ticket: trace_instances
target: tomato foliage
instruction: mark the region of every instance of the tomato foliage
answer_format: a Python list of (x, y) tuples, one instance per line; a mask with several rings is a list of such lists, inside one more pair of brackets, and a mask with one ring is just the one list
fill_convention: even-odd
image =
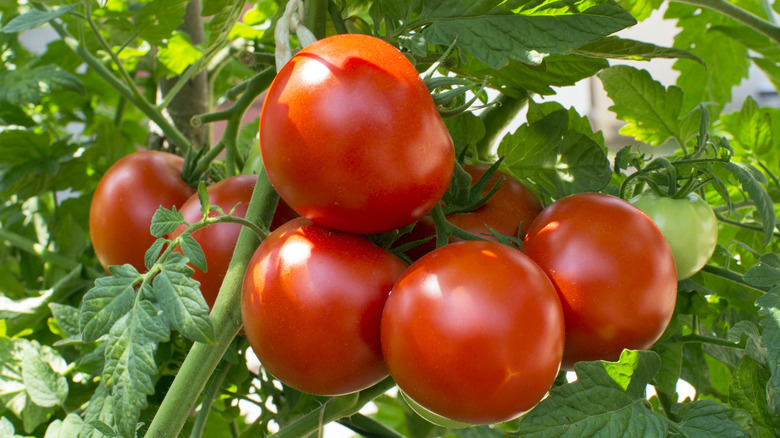
[[(663, 3), (647, 0), (540, 2), (401, 0), (316, 1), (54, 1), (0, 2), (0, 306), (0, 436), (17, 437), (181, 436), (201, 437), (310, 436), (336, 422), (363, 436), (596, 436), (623, 430), (644, 436), (775, 436), (780, 434), (780, 233), (778, 229), (780, 112), (769, 96), (780, 87), (777, 3), (770, 0), (723, 5), (717, 0)], [(604, 88), (622, 138), (593, 111), (563, 104), (561, 87)], [(624, 38), (615, 32), (662, 17), (676, 25), (672, 47)], [(420, 232), (433, 237), (410, 268), (393, 255)], [(470, 165), (495, 166), (505, 182), (491, 195), (495, 178), (468, 192), (479, 179)], [(749, 75), (764, 74), (766, 91), (744, 99), (734, 90)], [(535, 200), (504, 200), (517, 181), (533, 191)], [(674, 84), (659, 80), (658, 58), (670, 59)], [(275, 222), (287, 204), (309, 219)], [(560, 301), (564, 327), (558, 325), (549, 294)], [(264, 276), (252, 256), (259, 246), (266, 255)], [(657, 194), (663, 207), (643, 207), (641, 199)], [(680, 216), (666, 205), (701, 205)], [(626, 202), (636, 197), (647, 216)], [(249, 310), (265, 298), (270, 308)]]

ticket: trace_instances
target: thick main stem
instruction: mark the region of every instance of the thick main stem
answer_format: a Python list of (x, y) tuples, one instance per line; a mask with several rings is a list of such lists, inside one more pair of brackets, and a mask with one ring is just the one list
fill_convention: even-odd
[[(259, 241), (252, 231), (242, 228), (235, 251), (213, 309), (210, 314), (217, 337), (217, 345), (210, 345), (195, 343), (183, 363), (164, 399), (147, 432), (146, 437), (159, 438), (176, 437), (180, 432), (204, 387), (233, 339), (242, 325), (241, 308), (240, 304), (243, 279), (250, 259)], [(248, 207), (246, 218), (252, 220), (259, 218), (265, 223), (269, 223), (279, 199), (263, 170), (259, 178)]]

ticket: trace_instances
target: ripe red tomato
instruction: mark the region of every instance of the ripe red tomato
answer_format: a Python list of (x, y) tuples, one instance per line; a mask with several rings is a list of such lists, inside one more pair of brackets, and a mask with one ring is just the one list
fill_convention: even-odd
[[(192, 266), (194, 271), (191, 277), (199, 282), (201, 291), (210, 308), (213, 306), (233, 255), (237, 240), (242, 227), (238, 224), (230, 223), (220, 223), (210, 225), (192, 233), (192, 237), (201, 245), (207, 264), (207, 272), (203, 272), (199, 268)], [(257, 180), (257, 175), (237, 175), (225, 179), (207, 187), (210, 205), (219, 206), (226, 215), (232, 211), (232, 215), (244, 218)], [(193, 194), (180, 208), (185, 220), (191, 223), (199, 221), (202, 217), (200, 201), (197, 194)], [(281, 201), (277, 208), (271, 227), (272, 229), (296, 216), (294, 212)], [(176, 238), (186, 230), (186, 226), (182, 225), (169, 235), (171, 239)], [(214, 217), (220, 214), (216, 211), (211, 211), (209, 216)]]
[(380, 233), (411, 224), (433, 208), (449, 186), (454, 164), (454, 151), (452, 141), (427, 88), (410, 62), (393, 46), (377, 38), (365, 35), (347, 34), (325, 38), (301, 50), (281, 69), (268, 90), (260, 118), (260, 147), (270, 181), (283, 199), (302, 216), (327, 227), (360, 234)]
[(466, 241), (444, 246), (426, 255), (411, 265), (394, 286), (385, 305), (381, 327), (382, 349), (390, 374), (403, 392), (427, 410), (455, 421), (469, 423), (493, 423), (507, 421), (520, 415), (538, 403), (551, 387), (557, 375), (563, 353), (564, 333), (562, 309), (554, 287), (541, 269), (521, 252), (508, 246), (490, 241)]
[[(483, 195), (488, 193), (493, 186), (503, 177), (504, 181), (500, 187), (486, 203), (479, 208), (471, 212), (450, 214), (445, 217), (454, 225), (471, 233), (484, 236), (488, 240), (498, 240), (490, 233), (490, 228), (501, 234), (512, 237), (523, 236), (533, 220), (543, 208), (542, 204), (538, 197), (532, 191), (511, 175), (499, 170), (494, 174), (483, 191)], [(435, 228), (431, 216), (425, 216), (418, 222), (410, 233), (404, 235), (398, 240), (398, 244), (419, 240), (435, 235)], [(406, 253), (412, 260), (416, 260), (434, 249), (436, 245), (435, 238), (427, 242), (410, 249)], [(472, 182), (476, 183), (483, 174), (488, 170), (488, 166), (470, 164), (466, 164), (462, 167), (472, 178)], [(456, 237), (451, 237), (449, 243), (459, 241)]]
[(609, 195), (594, 193), (581, 193), (562, 198), (546, 208), (533, 222), (524, 240), (522, 250), (544, 270), (556, 286), (563, 307), (566, 329), (566, 342), (563, 365), (567, 369), (582, 360), (617, 360), (623, 349), (647, 349), (660, 337), (671, 319), (676, 301), (677, 277), (672, 252), (662, 233), (648, 216), (626, 201)]
[(151, 219), (157, 209), (161, 206), (168, 208), (181, 205), (195, 192), (181, 177), (183, 159), (173, 154), (156, 151), (141, 151), (127, 155), (112, 165), (99, 181), (91, 202), (89, 225), (92, 244), (99, 261), (104, 267), (129, 263), (141, 272), (145, 271), (144, 254), (156, 239), (150, 232)]
[(383, 361), (379, 337), (380, 321), (384, 304), (391, 287), (408, 265), (388, 251), (374, 245), (363, 236), (339, 232), (315, 224), (302, 217), (286, 223), (268, 236), (258, 248), (250, 262), (242, 289), (242, 313), (247, 340), (266, 370), (286, 385), (311, 394), (324, 395), (346, 394), (366, 388), (387, 376), (387, 370)]

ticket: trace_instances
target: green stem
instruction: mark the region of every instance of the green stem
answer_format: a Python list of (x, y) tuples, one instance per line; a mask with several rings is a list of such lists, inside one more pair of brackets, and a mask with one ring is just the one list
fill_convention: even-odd
[(463, 240), (486, 240), (483, 236), (479, 236), (464, 230), (454, 225), (447, 220), (441, 204), (437, 204), (430, 213), (434, 221), (436, 232), (436, 244), (437, 248), (446, 245), (449, 241), (450, 236)]
[(304, 24), (314, 35), (318, 39), (324, 38), (326, 34), (326, 24), (329, 0), (304, 0)]
[[(67, 270), (73, 270), (82, 264), (71, 258), (63, 256), (48, 249), (44, 246), (32, 240), (20, 235), (7, 230), (7, 229), (0, 227), (0, 240), (7, 242), (19, 249), (37, 256), (45, 262), (58, 266)], [(103, 274), (91, 268), (86, 268), (87, 274), (91, 277), (101, 277)]]
[[(56, 20), (52, 20), (50, 24), (60, 36), (68, 47), (81, 57), (87, 65), (91, 68), (119, 93), (123, 97), (132, 103), (151, 120), (159, 126), (168, 139), (185, 152), (192, 147), (188, 139), (164, 117), (162, 113), (138, 93), (134, 93), (135, 87), (127, 87), (124, 82), (119, 79), (97, 58), (79, 43), (61, 24), (56, 22)], [(37, 7), (40, 3), (32, 3)]]
[(515, 118), (519, 111), (527, 105), (529, 100), (527, 95), (522, 98), (517, 98), (509, 96), (505, 94), (501, 94), (495, 100), (496, 104), (484, 110), (480, 115), (485, 127), (485, 136), (477, 143), (476, 147), (477, 159), (485, 161), (490, 161), (493, 157), (493, 144), (497, 141), (498, 137), (510, 124)]
[(678, 2), (706, 8), (719, 12), (738, 21), (755, 30), (762, 33), (780, 44), (780, 27), (729, 2), (724, 0), (672, 0)]
[(202, 437), (205, 427), (214, 399), (218, 394), (223, 382), (230, 370), (231, 366), (229, 362), (223, 360), (224, 368), (217, 374), (215, 374), (208, 389), (204, 395), (204, 399), (201, 404), (199, 412), (197, 416), (190, 435), (190, 438), (198, 438)]
[(395, 382), (389, 377), (375, 385), (360, 392), (332, 398), (330, 399), (318, 409), (310, 412), (286, 426), (274, 435), (275, 438), (298, 438), (307, 436), (316, 431), (325, 424), (356, 414), (364, 405), (378, 397), (390, 389), (395, 386)]
[(700, 270), (703, 272), (718, 276), (730, 281), (737, 283), (744, 287), (754, 290), (763, 294), (768, 290), (757, 287), (746, 282), (741, 274), (732, 271), (727, 269), (712, 265), (707, 264)]
[[(737, 221), (729, 219), (720, 214), (717, 211), (715, 214), (717, 219), (721, 222), (737, 227), (758, 232), (763, 232), (763, 227), (757, 225), (747, 224)], [(775, 230), (772, 235), (780, 237), (780, 232)]]
[(744, 349), (744, 346), (739, 345), (739, 344), (729, 340), (715, 337), (691, 334), (668, 338), (667, 341), (670, 342), (695, 343), (700, 343), (720, 346), (739, 349)]
[(349, 32), (342, 18), (341, 13), (334, 1), (328, 1), (328, 10), (330, 17), (335, 29), (338, 34), (345, 34), (349, 33)]
[[(154, 418), (151, 423), (146, 436), (150, 438), (165, 438), (178, 436), (209, 378), (222, 358), (230, 343), (238, 332), (242, 325), (240, 305), (242, 282), (250, 259), (258, 244), (258, 240), (250, 230), (242, 229), (235, 251), (213, 309), (210, 314), (217, 336), (217, 343), (213, 345), (195, 343), (185, 359)], [(245, 216), (252, 221), (259, 219), (262, 223), (269, 223), (279, 199), (263, 171), (259, 177)]]

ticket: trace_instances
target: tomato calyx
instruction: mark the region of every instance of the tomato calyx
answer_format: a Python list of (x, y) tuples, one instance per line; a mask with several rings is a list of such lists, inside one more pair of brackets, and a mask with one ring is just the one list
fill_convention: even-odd
[(503, 177), (499, 178), (498, 182), (493, 185), (487, 193), (483, 193), (492, 177), (496, 174), (501, 163), (502, 159), (499, 159), (487, 169), (483, 175), (472, 185), (472, 176), (466, 172), (461, 164), (456, 162), (449, 190), (442, 196), (443, 210), (443, 214), (464, 213), (473, 211), (484, 205), (499, 189), (505, 180)]

